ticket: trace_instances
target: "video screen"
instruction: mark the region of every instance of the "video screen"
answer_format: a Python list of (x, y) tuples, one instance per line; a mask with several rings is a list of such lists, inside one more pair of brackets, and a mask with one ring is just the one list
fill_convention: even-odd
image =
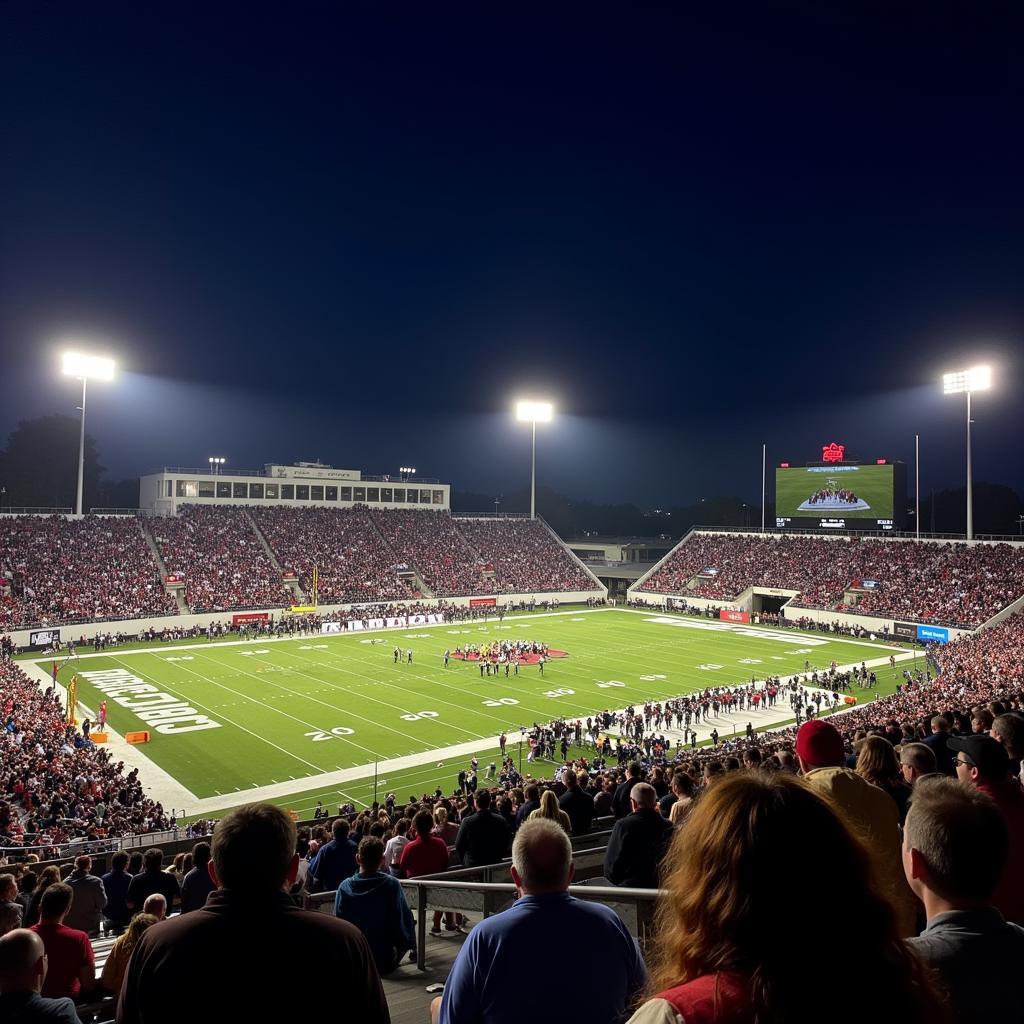
[(797, 519), (811, 519), (823, 526), (854, 520), (872, 520), (882, 529), (891, 528), (894, 517), (894, 468), (893, 464), (877, 465), (838, 465), (776, 468), (776, 516), (780, 526)]

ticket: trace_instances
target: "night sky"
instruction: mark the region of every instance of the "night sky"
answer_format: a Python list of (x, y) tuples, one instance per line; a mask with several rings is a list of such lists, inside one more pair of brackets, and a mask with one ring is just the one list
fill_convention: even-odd
[(114, 355), (123, 369), (116, 383), (93, 388), (88, 424), (112, 478), (227, 455), (230, 469), (308, 458), (379, 474), (409, 463), (462, 489), (503, 494), (529, 483), (529, 429), (512, 421), (511, 402), (524, 393), (553, 399), (560, 416), (539, 434), (539, 479), (569, 496), (658, 506), (716, 494), (758, 496), (762, 440), (772, 461), (813, 459), (831, 439), (866, 457), (912, 458), (914, 432), (922, 433), (922, 487), (958, 486), (963, 480), (963, 403), (941, 395), (940, 371), (991, 361), (998, 388), (976, 400), (975, 478), (1024, 488), (1021, 454), (1024, 350), (1024, 39), (1018, 4), (559, 4), (482, 3), (90, 4), (31, 1), (0, 6), (0, 437), (24, 417), (75, 410), (76, 384), (59, 376), (56, 357), (67, 338)]

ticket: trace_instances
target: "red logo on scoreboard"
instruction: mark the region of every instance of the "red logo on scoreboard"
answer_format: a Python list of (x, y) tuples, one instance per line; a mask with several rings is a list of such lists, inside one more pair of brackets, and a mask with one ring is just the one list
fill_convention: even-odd
[(846, 446), (833, 442), (830, 444), (822, 447), (822, 460), (827, 463), (839, 463), (843, 461)]

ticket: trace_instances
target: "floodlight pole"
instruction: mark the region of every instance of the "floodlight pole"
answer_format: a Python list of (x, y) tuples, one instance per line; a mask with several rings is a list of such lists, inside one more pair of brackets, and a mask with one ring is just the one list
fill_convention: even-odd
[(77, 495), (76, 512), (78, 517), (83, 516), (84, 453), (86, 408), (87, 386), (87, 377), (82, 376), (82, 389), (81, 412), (79, 458), (78, 463)]
[(766, 443), (763, 443), (762, 448), (762, 500), (761, 505), (762, 509), (761, 524), (761, 532), (765, 533), (765, 515), (766, 493)]
[(532, 430), (532, 447), (531, 470), (531, 519), (536, 519), (536, 513), (535, 507), (536, 503), (536, 418), (531, 422)]
[(967, 397), (967, 540), (974, 541), (974, 484), (971, 469), (971, 392), (968, 390)]
[(921, 540), (921, 434), (914, 434), (914, 530), (917, 540)]

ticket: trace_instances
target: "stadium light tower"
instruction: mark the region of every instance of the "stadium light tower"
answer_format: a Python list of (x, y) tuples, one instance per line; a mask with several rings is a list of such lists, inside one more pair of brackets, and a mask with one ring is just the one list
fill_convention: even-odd
[(538, 422), (549, 423), (553, 417), (553, 405), (549, 402), (526, 400), (516, 402), (516, 417), (518, 421), (531, 423), (532, 432), (531, 479), (531, 519), (536, 519), (536, 426)]
[(83, 513), (84, 451), (86, 411), (87, 383), (88, 379), (110, 381), (114, 378), (115, 362), (109, 358), (74, 352), (65, 352), (62, 358), (62, 374), (79, 378), (82, 383), (81, 422), (78, 470), (76, 513), (80, 518)]
[(222, 457), (208, 457), (208, 462), (211, 467), (213, 475), (220, 475), (222, 466), (226, 463), (226, 458)]
[(973, 540), (973, 500), (972, 477), (971, 424), (971, 397), (973, 392), (988, 390), (992, 385), (992, 375), (990, 366), (978, 366), (967, 370), (950, 372), (943, 374), (943, 394), (966, 394), (966, 531), (968, 540)]

